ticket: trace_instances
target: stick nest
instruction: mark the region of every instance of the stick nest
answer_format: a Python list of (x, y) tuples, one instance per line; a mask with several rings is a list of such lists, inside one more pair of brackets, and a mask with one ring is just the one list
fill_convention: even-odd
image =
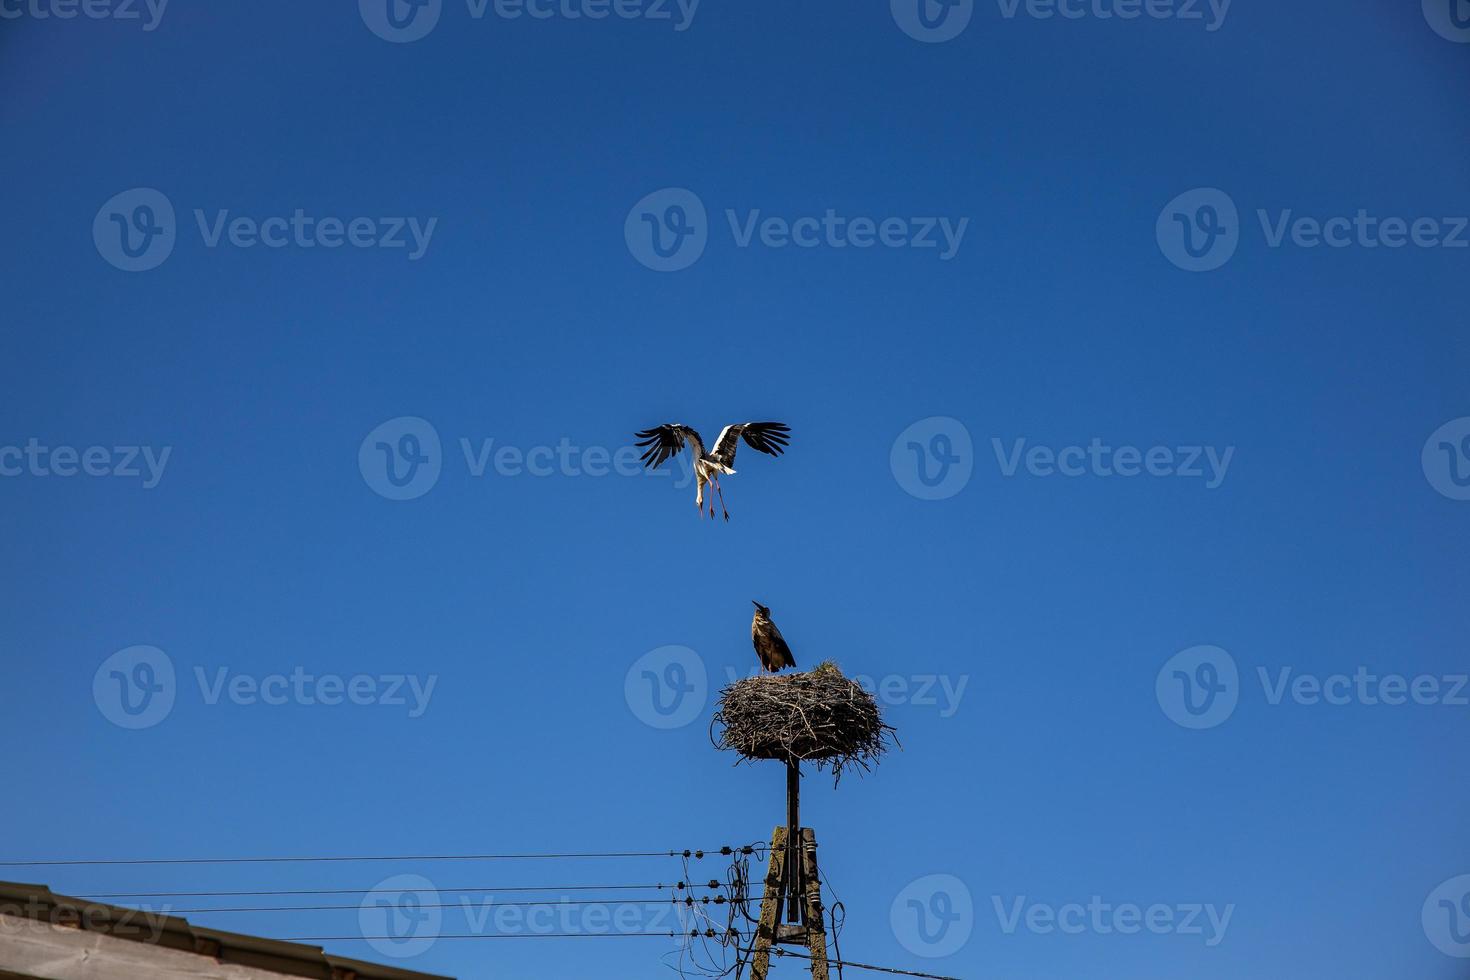
[(891, 744), (897, 744), (895, 729), (883, 723), (879, 707), (872, 695), (840, 672), (829, 660), (808, 673), (765, 674), (736, 681), (722, 691), (711, 729), (715, 747), (736, 752), (746, 761), (766, 759), (794, 763), (813, 761), (819, 770), (831, 766), (836, 781), (847, 769), (870, 771)]

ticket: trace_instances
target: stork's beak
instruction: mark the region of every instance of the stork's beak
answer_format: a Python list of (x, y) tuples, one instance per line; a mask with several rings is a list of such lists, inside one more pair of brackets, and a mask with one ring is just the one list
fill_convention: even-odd
[(760, 608), (760, 604), (759, 602), (755, 600), (751, 600), (753, 605), (754, 605), (758, 608)]

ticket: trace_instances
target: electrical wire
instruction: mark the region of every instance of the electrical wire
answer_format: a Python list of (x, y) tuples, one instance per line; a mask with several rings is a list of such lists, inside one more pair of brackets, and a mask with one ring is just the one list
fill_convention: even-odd
[[(74, 896), (87, 899), (168, 898), (247, 897), (365, 894), (376, 891), (376, 887), (340, 889), (309, 889), (210, 891), (138, 892), (92, 893)], [(528, 886), (491, 886), (433, 889), (441, 893), (475, 893), (541, 891), (628, 890), (651, 889), (718, 888), (718, 881), (706, 883), (605, 884), (589, 885)]]
[[(664, 897), (631, 897), (588, 899), (573, 899), (495, 902), (496, 907), (528, 907), (594, 905), (683, 905), (687, 902), (698, 902), (702, 904), (724, 904), (723, 895), (712, 899), (706, 896), (700, 899), (683, 899)], [(354, 911), (364, 908), (361, 904), (344, 905), (267, 906), (253, 907), (163, 909), (151, 909), (138, 911), (165, 912), (170, 915), (196, 914), (327, 911)], [(423, 909), (462, 908), (463, 902), (455, 903), (431, 903), (414, 906)]]
[[(432, 937), (436, 940), (477, 939), (545, 939), (647, 938), (672, 938), (680, 934), (671, 931), (667, 932), (591, 933), (504, 933), (438, 934)], [(348, 935), (344, 936), (312, 936), (282, 937), (279, 941), (292, 942), (323, 942), (327, 941), (380, 940), (404, 941), (402, 936), (378, 936)], [(940, 978), (940, 980), (951, 980), (951, 978)]]
[(831, 938), (833, 958), (836, 963), (839, 980), (845, 980), (840, 949), (840, 934), (845, 925), (846, 912), (845, 907), (825, 870), (819, 868), (819, 876), (827, 891), (832, 897), (832, 903), (827, 909), (827, 915), (831, 925), (829, 932)]
[(844, 980), (840, 947), (840, 934), (845, 922), (845, 907), (840, 900), (836, 900), (828, 909), (828, 916), (831, 923), (830, 932), (833, 950), (834, 961), (837, 965), (837, 969), (839, 980)]
[(615, 852), (425, 855), (312, 856), (266, 857), (116, 859), (80, 859), (17, 861), (0, 861), (0, 867), (111, 866), (285, 863), (431, 861), (470, 861), (538, 859), (579, 859), (676, 857), (701, 859), (708, 855), (728, 854), (744, 848), (731, 848), (727, 846), (713, 849)]
[[(685, 931), (542, 933), (451, 933), (437, 935), (437, 939), (685, 938), (679, 953), (681, 975), (685, 957), (691, 957), (691, 966), (708, 977), (741, 976), (753, 956), (753, 937), (736, 928), (742, 917), (747, 927), (759, 924), (751, 909), (749, 859), (753, 855), (762, 860), (768, 858), (768, 844), (760, 843), (700, 850), (491, 854), (463, 854), (134, 859), (80, 859), (0, 862), (0, 867), (102, 866), (515, 860), (546, 859), (681, 858), (686, 879), (692, 878), (689, 861), (722, 854), (733, 858), (724, 882), (712, 879), (707, 882), (680, 881), (675, 884), (583, 884), (548, 886), (483, 886), (435, 889), (438, 893), (483, 894), (530, 892), (615, 891), (655, 890), (686, 894), (654, 898), (630, 897), (511, 901), (498, 904), (523, 907), (608, 904), (672, 904), (705, 925)], [(367, 895), (377, 888), (339, 888), (95, 893), (80, 898), (99, 899), (194, 898)], [(930, 980), (951, 980), (955, 978), (842, 959), (838, 940), (845, 922), (845, 909), (825, 873), (820, 875), (835, 900), (828, 909), (833, 957), (828, 961), (842, 977), (843, 967)], [(361, 906), (335, 904), (179, 909), (169, 914), (257, 913), (356, 910)], [(396, 939), (401, 937), (359, 935), (287, 937), (285, 941), (313, 942)], [(729, 922), (720, 927), (709, 914), (709, 905), (728, 905)], [(773, 945), (769, 954), (810, 960), (812, 956)], [(454, 908), (455, 903), (438, 903), (423, 908)], [(695, 896), (697, 888), (723, 894)], [(696, 942), (705, 964), (695, 957)]]
[[(707, 897), (696, 905), (686, 899), (679, 911), (682, 916), (687, 916), (685, 924), (703, 922), (703, 931), (697, 928), (682, 934), (683, 939), (674, 950), (660, 958), (682, 977), (698, 976), (712, 978), (739, 977), (744, 967), (744, 948), (754, 942), (754, 936), (742, 934), (739, 928), (742, 913), (749, 920), (747, 883), (749, 855), (765, 849), (758, 844), (733, 852), (722, 895), (716, 896), (712, 902)], [(715, 922), (709, 904), (728, 906), (725, 923)], [(686, 876), (691, 872), (686, 860), (684, 870)], [(710, 881), (711, 887), (719, 887), (719, 882)]]
[[(856, 969), (921, 978), (925, 980), (957, 980), (957, 978), (920, 972), (904, 970), (899, 968), (879, 966), (851, 961), (834, 960), (827, 961), (829, 966), (835, 965), (840, 968), (844, 966)], [(779, 946), (772, 946), (771, 954), (778, 957), (789, 956), (810, 960), (812, 956), (803, 953), (787, 950)]]

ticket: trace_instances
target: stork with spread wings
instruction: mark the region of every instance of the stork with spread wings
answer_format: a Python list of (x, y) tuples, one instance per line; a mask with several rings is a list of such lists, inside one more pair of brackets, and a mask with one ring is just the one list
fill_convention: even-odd
[[(704, 513), (704, 490), (706, 483), (711, 484), (719, 497), (725, 521), (729, 520), (718, 476), (734, 474), (733, 464), (740, 439), (759, 452), (778, 457), (785, 451), (789, 440), (790, 427), (780, 422), (748, 422), (727, 426), (722, 430), (713, 450), (708, 452), (698, 432), (689, 426), (678, 423), (669, 423), (636, 433), (639, 447), (646, 449), (641, 458), (649, 469), (655, 469), (668, 459), (687, 448), (691, 450), (696, 481), (696, 506), (702, 518)], [(716, 516), (712, 499), (709, 506), (709, 518)]]

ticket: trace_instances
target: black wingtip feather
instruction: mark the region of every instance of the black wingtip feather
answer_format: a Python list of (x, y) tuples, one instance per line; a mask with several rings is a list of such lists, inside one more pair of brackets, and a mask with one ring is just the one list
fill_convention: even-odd
[(742, 434), (747, 444), (764, 453), (776, 457), (781, 456), (789, 444), (789, 426), (780, 422), (759, 422), (747, 424)]

